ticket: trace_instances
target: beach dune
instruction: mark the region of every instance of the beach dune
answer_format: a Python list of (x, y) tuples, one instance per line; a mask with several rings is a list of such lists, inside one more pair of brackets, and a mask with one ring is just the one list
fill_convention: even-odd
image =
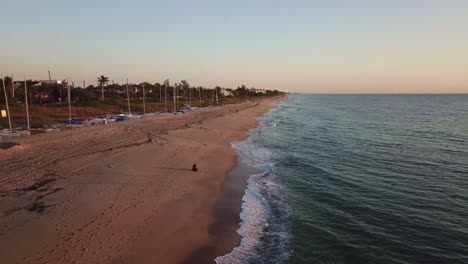
[[(160, 115), (155, 117), (97, 127), (89, 127), (55, 133), (22, 138), (17, 145), (7, 149), (0, 149), (0, 254), (3, 263), (191, 263), (190, 256), (198, 249), (210, 245), (209, 259), (228, 253), (239, 241), (234, 228), (229, 236), (217, 237), (208, 231), (213, 222), (216, 203), (223, 194), (223, 184), (236, 161), (236, 155), (231, 146), (231, 142), (245, 139), (248, 130), (257, 126), (256, 118), (267, 112), (278, 98), (269, 98), (262, 100), (199, 110), (180, 115)], [(191, 168), (196, 162), (199, 172), (192, 172)]]

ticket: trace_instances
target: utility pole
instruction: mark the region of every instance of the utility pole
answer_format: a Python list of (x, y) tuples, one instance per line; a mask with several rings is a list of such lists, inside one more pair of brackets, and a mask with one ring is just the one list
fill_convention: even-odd
[(190, 91), (189, 89), (189, 102), (191, 108), (192, 98), (192, 87), (189, 87)]
[(165, 102), (164, 107), (165, 105), (165, 111), (164, 111), (166, 114), (167, 110), (167, 84), (163, 85), (165, 86)]
[(85, 80), (83, 80), (83, 89), (86, 89), (85, 82)]
[(2, 80), (2, 81), (4, 92), (6, 105), (8, 118), (9, 124), (10, 132), (12, 132), (12, 127), (10, 114), (8, 101), (6, 89), (5, 82), (3, 76), (1, 76)]
[(145, 114), (146, 113), (145, 102), (145, 85), (143, 82), (143, 88), (142, 86), (143, 92), (143, 113)]
[(128, 110), (128, 114), (131, 115), (130, 106), (129, 92), (128, 85), (128, 77), (127, 79), (126, 86), (127, 98)]
[(219, 105), (218, 98), (218, 91), (216, 87), (215, 89), (215, 95), (216, 101), (216, 105)]
[(27, 123), (27, 129), (30, 130), (29, 112), (28, 103), (28, 98), (27, 85), (25, 75), (24, 76), (24, 81), (25, 97), (25, 105), (26, 109)]

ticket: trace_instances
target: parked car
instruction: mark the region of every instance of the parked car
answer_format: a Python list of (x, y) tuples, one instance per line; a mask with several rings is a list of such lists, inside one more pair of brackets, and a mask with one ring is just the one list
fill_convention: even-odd
[(115, 117), (115, 121), (118, 122), (125, 121), (129, 120), (129, 117), (125, 115), (119, 115)]
[(74, 125), (82, 125), (85, 120), (84, 119), (74, 118), (71, 120), (71, 124)]
[(191, 111), (192, 109), (192, 107), (188, 106), (183, 106), (183, 108), (182, 106), (180, 110), (183, 111)]

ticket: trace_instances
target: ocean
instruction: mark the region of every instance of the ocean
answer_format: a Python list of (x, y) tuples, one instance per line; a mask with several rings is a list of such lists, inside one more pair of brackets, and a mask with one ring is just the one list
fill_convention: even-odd
[(247, 140), (233, 144), (243, 162), (257, 169), (258, 173), (249, 177), (242, 204), (241, 221), (238, 231), (242, 243), (230, 253), (215, 260), (220, 263), (468, 263), (468, 95), (300, 95), (292, 94), (287, 101), (278, 102), (278, 107), (260, 119), (260, 128), (252, 130)]

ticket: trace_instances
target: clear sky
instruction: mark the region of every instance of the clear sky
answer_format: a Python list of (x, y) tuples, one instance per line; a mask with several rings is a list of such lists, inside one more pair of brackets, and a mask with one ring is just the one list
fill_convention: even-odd
[(47, 71), (51, 70), (53, 79), (71, 78), (77, 86), (83, 80), (95, 84), (98, 75), (103, 74), (122, 84), (127, 76), (131, 82), (162, 82), (166, 77), (176, 82), (186, 78), (192, 85), (235, 87), (242, 84), (253, 87), (308, 93), (468, 93), (468, 0), (360, 0), (256, 1), (232, 0), (192, 1), (50, 0), (3, 0), (1, 6), (0, 71), (5, 74), (37, 79), (48, 79)]

